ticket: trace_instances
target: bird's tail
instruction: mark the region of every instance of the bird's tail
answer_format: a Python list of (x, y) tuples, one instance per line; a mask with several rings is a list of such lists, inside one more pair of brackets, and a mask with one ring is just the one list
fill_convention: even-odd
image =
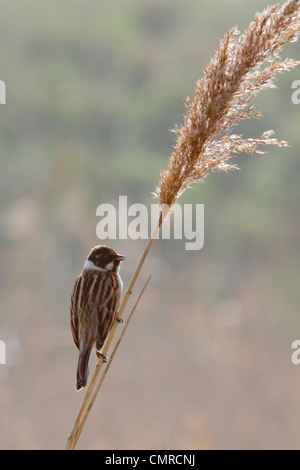
[(84, 387), (85, 387), (87, 383), (88, 373), (88, 367), (89, 359), (91, 352), (91, 347), (87, 347), (82, 350), (81, 348), (80, 350), (79, 357), (77, 369), (77, 377), (76, 388), (78, 391)]

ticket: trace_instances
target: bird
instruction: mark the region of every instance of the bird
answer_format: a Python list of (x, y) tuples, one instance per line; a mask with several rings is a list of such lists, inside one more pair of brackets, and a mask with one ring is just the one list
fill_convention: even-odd
[(86, 260), (81, 272), (75, 281), (71, 296), (70, 315), (71, 313), (71, 330), (75, 346), (79, 351), (79, 356), (77, 368), (76, 390), (80, 390), (86, 386), (88, 377), (88, 365), (91, 352), (95, 344), (96, 353), (99, 358), (102, 355), (101, 350), (115, 321), (118, 320), (117, 316), (123, 284), (119, 273), (120, 263), (127, 258), (119, 254), (110, 247), (105, 245), (100, 245), (94, 247), (90, 252)]

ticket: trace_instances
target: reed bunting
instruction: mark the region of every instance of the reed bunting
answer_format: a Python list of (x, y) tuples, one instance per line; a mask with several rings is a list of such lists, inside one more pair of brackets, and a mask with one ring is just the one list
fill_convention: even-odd
[(118, 254), (108, 246), (101, 245), (93, 248), (88, 256), (82, 271), (75, 281), (71, 297), (71, 329), (74, 342), (76, 347), (79, 351), (79, 357), (77, 371), (77, 378), (76, 389), (79, 390), (86, 386), (88, 374), (88, 363), (92, 348), (95, 343), (96, 353), (99, 358), (101, 349), (116, 319), (119, 305), (122, 288), (122, 281), (118, 273), (120, 262), (126, 258), (122, 255)]

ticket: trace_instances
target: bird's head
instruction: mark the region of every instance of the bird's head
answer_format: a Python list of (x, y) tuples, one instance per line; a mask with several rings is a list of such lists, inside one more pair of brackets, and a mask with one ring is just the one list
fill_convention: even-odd
[(95, 270), (102, 270), (117, 273), (121, 262), (126, 259), (125, 256), (119, 254), (108, 246), (104, 245), (100, 245), (93, 248), (89, 254), (85, 264), (84, 269)]

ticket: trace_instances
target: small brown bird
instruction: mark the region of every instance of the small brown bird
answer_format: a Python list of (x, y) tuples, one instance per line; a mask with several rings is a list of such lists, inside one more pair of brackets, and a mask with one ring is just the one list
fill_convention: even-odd
[(88, 374), (88, 363), (92, 348), (95, 344), (97, 357), (100, 357), (100, 352), (111, 329), (117, 318), (117, 313), (119, 305), (122, 288), (122, 281), (118, 273), (120, 262), (127, 258), (122, 255), (118, 254), (111, 248), (105, 245), (101, 245), (93, 248), (88, 256), (82, 271), (75, 281), (71, 297), (71, 327), (74, 343), (79, 352), (76, 389), (79, 390), (86, 386)]

